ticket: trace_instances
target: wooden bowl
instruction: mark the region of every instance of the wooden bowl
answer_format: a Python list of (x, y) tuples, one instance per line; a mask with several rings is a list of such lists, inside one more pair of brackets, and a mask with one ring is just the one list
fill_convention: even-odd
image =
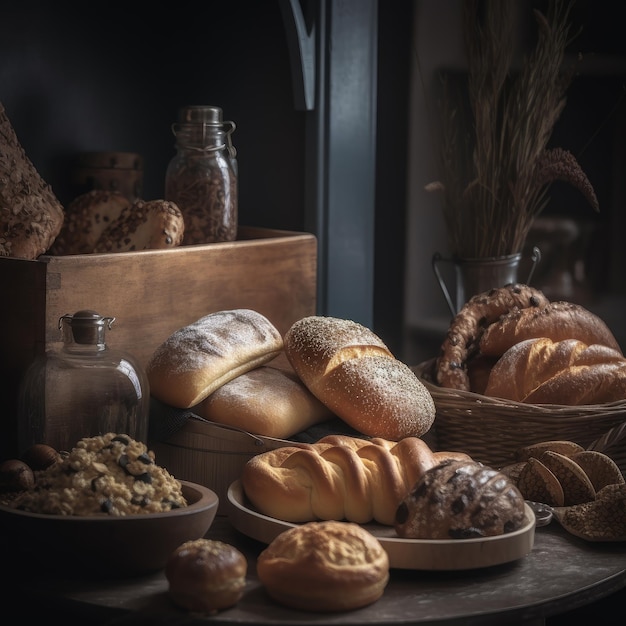
[(212, 525), (220, 501), (216, 493), (202, 485), (180, 480), (188, 506), (161, 513), (152, 513), (114, 517), (101, 515), (83, 516), (62, 516), (26, 512), (0, 505), (1, 545), (4, 563), (10, 562), (20, 570), (62, 572), (80, 578), (84, 575), (115, 578), (144, 574), (162, 569), (172, 551), (185, 541), (203, 537)]

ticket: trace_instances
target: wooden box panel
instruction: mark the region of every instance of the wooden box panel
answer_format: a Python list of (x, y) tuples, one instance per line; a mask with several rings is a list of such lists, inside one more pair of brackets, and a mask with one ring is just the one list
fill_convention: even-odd
[(0, 283), (3, 302), (0, 307), (0, 385), (4, 405), (2, 425), (0, 429), (0, 454), (8, 456), (16, 446), (16, 392), (21, 376), (34, 357), (61, 343), (58, 318), (82, 309), (91, 309), (117, 319), (106, 335), (109, 347), (129, 352), (145, 365), (155, 348), (174, 331), (211, 312), (236, 308), (251, 308), (263, 314), (284, 334), (295, 320), (316, 313), (317, 240), (312, 234), (256, 228), (242, 227), (236, 242), (188, 246), (169, 250), (69, 256), (43, 256), (34, 261), (0, 257)]

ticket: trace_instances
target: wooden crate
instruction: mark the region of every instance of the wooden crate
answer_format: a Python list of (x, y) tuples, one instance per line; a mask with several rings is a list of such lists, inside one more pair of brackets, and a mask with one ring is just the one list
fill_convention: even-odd
[(130, 352), (144, 366), (156, 347), (174, 331), (212, 312), (237, 308), (250, 308), (262, 313), (284, 334), (295, 320), (316, 313), (317, 241), (312, 234), (256, 228), (241, 227), (238, 240), (234, 242), (187, 246), (169, 250), (105, 254), (58, 256), (42, 256), (34, 261), (0, 257), (0, 282), (3, 298), (0, 308), (0, 386), (3, 402), (3, 417), (0, 429), (0, 459), (15, 454), (17, 447), (16, 391), (23, 372), (36, 356), (60, 345), (59, 317), (84, 309), (91, 309), (117, 319), (106, 336), (109, 347)]

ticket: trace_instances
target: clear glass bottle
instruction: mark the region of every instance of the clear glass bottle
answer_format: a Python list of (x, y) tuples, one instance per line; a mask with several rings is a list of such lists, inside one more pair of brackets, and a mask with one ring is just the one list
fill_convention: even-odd
[(106, 330), (111, 328), (115, 318), (103, 317), (92, 310), (81, 310), (72, 315), (64, 315), (59, 320), (63, 343), (60, 349), (50, 350), (32, 362), (22, 378), (18, 395), (18, 443), (20, 453), (35, 443), (45, 443), (59, 450), (70, 450), (82, 437), (91, 437), (109, 432), (124, 433), (137, 440), (147, 442), (150, 399), (148, 378), (144, 370), (131, 354), (107, 348), (105, 337)]
[(214, 106), (185, 106), (180, 109), (177, 123), (173, 124), (172, 130), (176, 138), (176, 154), (168, 164), (165, 181), (165, 199), (176, 203), (184, 215), (185, 227), (183, 244), (195, 244), (230, 241), (236, 240), (238, 220), (238, 186), (236, 152), (232, 144), (232, 134), (235, 129), (235, 123), (222, 120), (222, 109)]

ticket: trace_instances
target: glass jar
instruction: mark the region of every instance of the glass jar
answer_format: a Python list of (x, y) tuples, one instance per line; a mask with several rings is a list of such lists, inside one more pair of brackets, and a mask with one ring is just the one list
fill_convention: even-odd
[(180, 109), (178, 121), (171, 127), (176, 139), (176, 154), (168, 164), (165, 182), (165, 199), (176, 203), (184, 216), (185, 224), (183, 244), (195, 244), (230, 241), (236, 240), (238, 220), (238, 188), (236, 155), (231, 136), (235, 129), (235, 123), (222, 120), (222, 109), (214, 106), (185, 106)]
[(20, 453), (35, 443), (45, 443), (60, 451), (73, 449), (78, 440), (111, 432), (126, 434), (139, 441), (147, 443), (150, 399), (148, 379), (144, 369), (131, 355), (121, 351), (109, 349), (105, 341), (105, 331), (111, 328), (115, 318), (103, 317), (91, 310), (81, 310), (72, 315), (64, 315), (59, 320), (63, 341), (61, 349), (53, 349), (38, 357), (29, 365), (21, 381), (18, 396), (18, 441)]

